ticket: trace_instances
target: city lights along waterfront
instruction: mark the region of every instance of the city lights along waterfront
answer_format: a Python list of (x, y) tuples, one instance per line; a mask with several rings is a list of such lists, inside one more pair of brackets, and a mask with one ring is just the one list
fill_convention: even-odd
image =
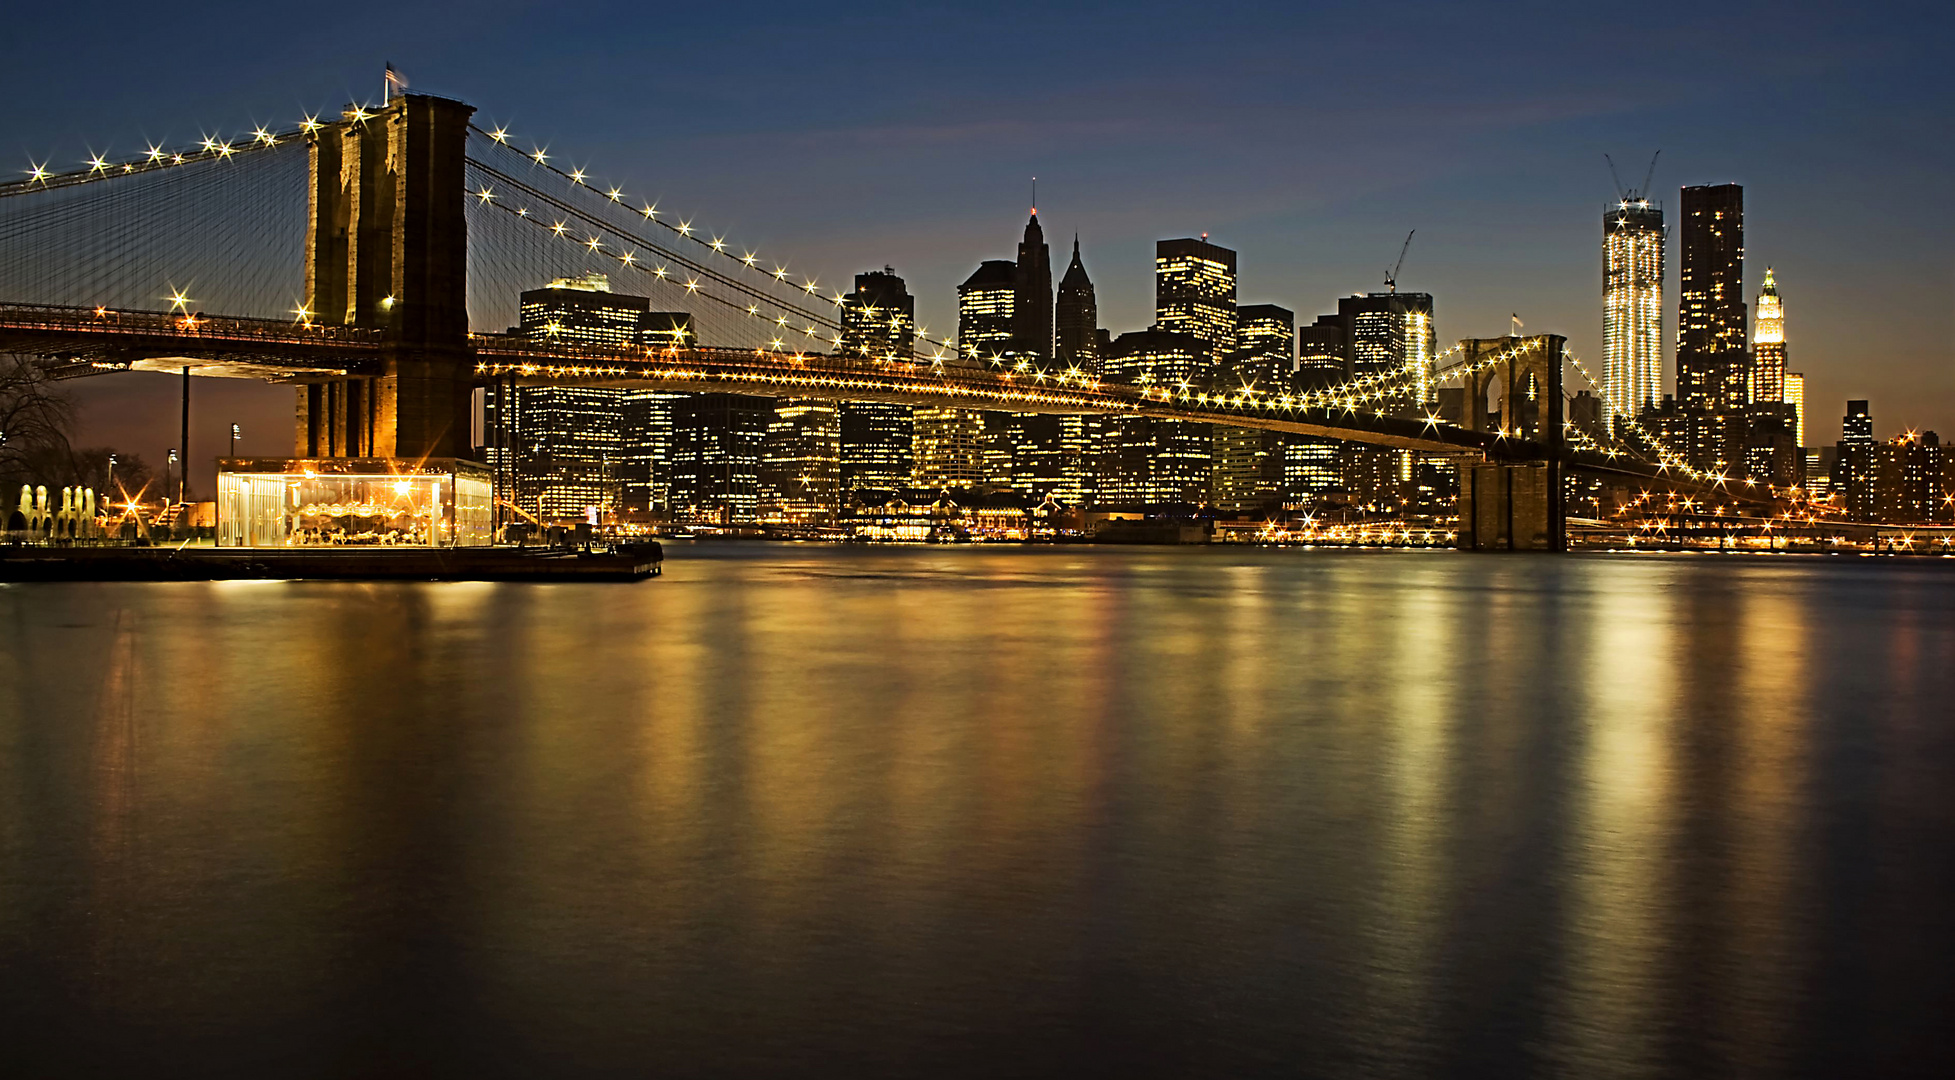
[(0, 586), (0, 1027), (13, 1075), (143, 1074), (339, 1076), (373, 1066), (480, 1075), (1543, 1075), (1945, 1076), (1955, 877), (1947, 704), (1955, 693), (1955, 582), (1940, 562), (1328, 552), (1251, 549), (883, 547), (735, 543), (673, 547), (667, 576), (647, 585), (224, 583)]
[[(564, 549), (691, 533), (815, 540), (1049, 541), (1170, 539), (1561, 552), (1572, 546), (1946, 553), (1955, 550), (1955, 457), (1927, 430), (1868, 446), (1845, 425), (1835, 445), (1808, 446), (1806, 372), (1793, 370), (1788, 298), (1767, 269), (1751, 327), (1744, 295), (1745, 189), (1736, 183), (1683, 185), (1679, 197), (1680, 285), (1674, 394), (1661, 393), (1665, 216), (1647, 177), (1603, 213), (1600, 377), (1557, 332), (1527, 333), (1517, 313), (1504, 335), (1439, 342), (1435, 295), (1400, 285), (1417, 231), (1408, 231), (1381, 289), (1343, 297), (1306, 327), (1282, 304), (1244, 302), (1243, 258), (1205, 233), (1155, 243), (1153, 324), (1118, 334), (1097, 324), (1104, 309), (1077, 235), (1055, 293), (1052, 253), (1038, 209), (1029, 209), (1013, 260), (985, 259), (959, 286), (955, 330), (920, 327), (909, 283), (890, 266), (858, 273), (849, 292), (708, 229), (504, 126), (483, 126), (470, 102), (408, 91), (390, 78), (386, 100), (238, 135), (55, 171), (42, 165), (0, 190), (0, 225), (15, 254), (0, 267), (0, 346), (11, 351), (8, 397), (60, 417), (61, 384), (141, 371), (180, 373), (182, 427), (160, 483), (113, 486), (113, 448), (72, 455), (62, 423), (44, 422), (0, 470), (21, 495), (5, 520), (10, 540), (55, 550), (0, 567), (8, 577), (54, 575), (69, 549), (203, 540), (231, 548), (375, 548), (374, 565), (432, 562), (400, 549), (452, 549), (437, 576), (465, 576), (488, 546)], [(218, 460), (213, 491), (193, 491), (192, 383), (201, 375), (296, 384), (291, 455)], [(72, 560), (71, 574), (227, 576), (255, 564), (185, 547), (167, 563), (137, 551)], [(291, 556), (280, 573), (340, 577), (347, 561)], [(266, 238), (255, 250), (229, 239), (240, 228)], [(302, 286), (288, 309), (279, 279)]]

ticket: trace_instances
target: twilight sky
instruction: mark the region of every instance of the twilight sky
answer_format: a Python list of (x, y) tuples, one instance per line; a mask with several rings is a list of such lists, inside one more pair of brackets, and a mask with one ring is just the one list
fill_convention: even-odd
[[(1809, 442), (1834, 442), (1845, 397), (1869, 397), (1880, 433), (1927, 426), (1955, 438), (1955, 334), (1951, 334), (1955, 86), (1945, 55), (1955, 39), (1955, 9), (1945, 3), (1572, 5), (1561, 3), (954, 5), (480, 3), (465, 5), (391, 4), (369, 10), (236, 4), (29, 5), (11, 13), (0, 53), (11, 105), (0, 129), (0, 168), (140, 148), (143, 139), (287, 121), (380, 94), (382, 62), (393, 61), (418, 90), (462, 98), (514, 134), (831, 284), (888, 263), (906, 277), (932, 330), (954, 323), (955, 286), (981, 258), (1011, 257), (1037, 174), (1041, 215), (1056, 251), (1078, 231), (1106, 327), (1119, 334), (1150, 321), (1152, 241), (1202, 232), (1239, 251), (1241, 301), (1283, 303), (1307, 321), (1344, 294), (1378, 287), (1408, 229), (1418, 229), (1400, 287), (1435, 294), (1440, 340), (1501, 334), (1518, 311), (1531, 331), (1557, 331), (1600, 374), (1600, 213), (1615, 191), (1601, 155), (1611, 152), (1632, 184), (1661, 147), (1654, 190), (1673, 217), (1680, 183), (1745, 184), (1748, 300), (1773, 265), (1787, 303), (1790, 368), (1808, 373)], [(89, 412), (84, 438), (159, 457), (177, 438), (170, 378), (125, 374), (76, 384)], [(196, 458), (214, 455), (230, 421), (245, 424), (245, 452), (289, 452), (290, 390), (201, 379), (196, 386)], [(1665, 333), (1674, 340), (1678, 251), (1672, 237)]]

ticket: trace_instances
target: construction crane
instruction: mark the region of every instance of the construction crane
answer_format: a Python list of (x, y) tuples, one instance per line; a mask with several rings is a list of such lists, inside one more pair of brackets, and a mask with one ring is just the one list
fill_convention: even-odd
[(1416, 230), (1411, 230), (1408, 234), (1400, 252), (1397, 262), (1389, 273), (1384, 282), (1388, 289), (1388, 293), (1395, 294), (1398, 274), (1401, 268), (1412, 238)]
[(1641, 201), (1647, 202), (1657, 160), (1660, 156), (1660, 149), (1653, 155), (1645, 177), (1640, 188), (1624, 189), (1611, 157), (1605, 153), (1605, 158), (1611, 173), (1612, 180), (1617, 188), (1621, 201), (1625, 203)]

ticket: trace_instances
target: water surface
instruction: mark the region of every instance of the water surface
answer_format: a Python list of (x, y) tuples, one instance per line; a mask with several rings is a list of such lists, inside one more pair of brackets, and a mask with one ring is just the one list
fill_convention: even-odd
[(664, 579), (621, 585), (244, 583), (0, 585), (0, 1052), (30, 1075), (769, 1075), (1801, 1076), (1955, 1075), (1955, 566), (1854, 558), (1532, 557), (1240, 550), (924, 548), (673, 546)]

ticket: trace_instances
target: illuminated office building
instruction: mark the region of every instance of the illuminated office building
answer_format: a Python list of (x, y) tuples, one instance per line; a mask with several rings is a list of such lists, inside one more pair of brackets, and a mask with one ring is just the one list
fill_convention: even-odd
[[(632, 391), (608, 388), (546, 386), (518, 388), (507, 426), (509, 449), (492, 448), (490, 465), (500, 467), (506, 457), (513, 473), (513, 501), (524, 511), (544, 521), (583, 519), (591, 512), (609, 513), (650, 498), (643, 442), (626, 438), (627, 403)], [(547, 286), (520, 293), (518, 335), (553, 344), (589, 348), (626, 348), (640, 343), (649, 311), (648, 298), (611, 293), (609, 280), (600, 273), (555, 280)], [(495, 414), (500, 395), (485, 395), (486, 423), (492, 427), (500, 420)], [(627, 498), (627, 480), (636, 482)]]
[(805, 525), (833, 525), (839, 510), (839, 423), (836, 402), (818, 399), (784, 399), (777, 403), (764, 435), (758, 479), (759, 518)]
[(1738, 184), (1685, 187), (1681, 193), (1681, 228), (1680, 303), (1677, 351), (1676, 397), (1686, 436), (1682, 452), (1696, 467), (1719, 473), (1736, 473), (1746, 441), (1744, 411), (1749, 399), (1746, 303), (1742, 299), (1743, 245), (1743, 189)]
[(1338, 320), (1344, 327), (1353, 378), (1408, 371), (1418, 375), (1404, 401), (1420, 405), (1434, 399), (1433, 372), (1437, 354), (1433, 296), (1421, 293), (1384, 292), (1353, 295), (1339, 300)]
[(1198, 389), (1210, 368), (1208, 342), (1190, 335), (1155, 329), (1126, 333), (1114, 339), (1102, 363), (1105, 378), (1134, 386), (1165, 388), (1176, 394), (1189, 389)]
[(543, 288), (525, 291), (519, 297), (520, 331), (524, 336), (559, 344), (588, 347), (622, 347), (636, 343), (650, 301), (646, 298), (613, 293), (606, 275), (593, 273), (571, 278), (558, 278)]
[(1795, 423), (1795, 433), (1799, 446), (1804, 447), (1808, 445), (1806, 440), (1805, 377), (1802, 373), (1788, 372), (1785, 377), (1785, 390), (1784, 401), (1794, 407)]
[(913, 485), (925, 489), (970, 488), (984, 484), (988, 478), (985, 457), (986, 435), (982, 412), (942, 407), (917, 407), (914, 411), (913, 459), (914, 463)]
[(1856, 520), (1874, 520), (1873, 479), (1875, 442), (1868, 400), (1849, 400), (1842, 424), (1842, 433), (1837, 447), (1830, 487), (1837, 497), (1841, 497), (1849, 516)]
[(1071, 506), (1080, 501), (1091, 464), (1080, 442), (1087, 418), (1049, 414), (988, 412), (982, 414), (985, 433), (984, 460), (985, 485), (1010, 489), (1040, 501), (1050, 496)]
[(1228, 514), (1239, 514), (1278, 509), (1282, 505), (1287, 461), (1285, 450), (1286, 436), (1277, 432), (1218, 424), (1212, 425), (1210, 472), (1213, 505), (1217, 511)]
[(1311, 326), (1296, 328), (1297, 382), (1299, 389), (1319, 389), (1337, 384), (1350, 378), (1351, 359), (1346, 328), (1338, 315), (1326, 314), (1318, 317)]
[(1311, 505), (1316, 496), (1325, 491), (1340, 486), (1341, 479), (1340, 443), (1336, 440), (1315, 438), (1307, 436), (1294, 436), (1284, 440), (1283, 493), (1284, 506), (1289, 509), (1303, 509)]
[[(1211, 480), (1214, 506), (1219, 512), (1237, 514), (1278, 509), (1283, 501), (1286, 462), (1285, 443), (1291, 436), (1255, 428), (1214, 425), (1211, 446)], [(1276, 305), (1250, 305), (1238, 307), (1237, 347), (1228, 357), (1214, 385), (1225, 393), (1249, 390), (1261, 395), (1281, 395), (1295, 389), (1295, 313)]]
[[(1111, 416), (1104, 419), (1101, 460), (1095, 497), (1098, 502), (1109, 505), (1200, 504), (1210, 500), (1213, 433), (1210, 424), (1132, 416)], [(1123, 334), (1112, 342), (1103, 361), (1106, 379), (1146, 387), (1165, 387), (1175, 393), (1194, 386), (1210, 367), (1210, 343), (1194, 336), (1157, 329)]]
[(1155, 271), (1156, 290), (1156, 330), (1188, 335), (1203, 343), (1208, 363), (1220, 363), (1236, 348), (1236, 251), (1209, 243), (1205, 235), (1199, 239), (1187, 238), (1157, 241)]
[(772, 399), (724, 393), (693, 394), (674, 404), (669, 512), (675, 520), (724, 525), (756, 521), (759, 508), (759, 472), (768, 426), (775, 416), (775, 403)]
[[(874, 402), (843, 402), (839, 407), (839, 487), (844, 494), (862, 489), (894, 491), (908, 486), (913, 478), (914, 427), (912, 406)], [(841, 337), (838, 348), (843, 354), (865, 358), (910, 358), (915, 348), (914, 300), (903, 281), (890, 266), (881, 271), (856, 275), (854, 291), (843, 298), (840, 311)]]
[(669, 506), (669, 493), (673, 410), (676, 403), (689, 395), (670, 391), (633, 389), (623, 392), (622, 410), (623, 444), (620, 471), (622, 508), (629, 511), (666, 511)]
[(1295, 312), (1277, 305), (1243, 305), (1237, 309), (1237, 332), (1236, 347), (1225, 360), (1226, 378), (1223, 388), (1251, 387), (1263, 393), (1282, 394), (1293, 390), (1297, 370)]
[[(1096, 291), (1083, 265), (1077, 236), (1071, 259), (1059, 283), (1055, 305), (1055, 358), (1058, 369), (1096, 375), (1102, 373), (1102, 331), (1098, 328)], [(1094, 501), (1098, 446), (1103, 429), (1103, 419), (1096, 415), (1069, 415), (1058, 417), (1059, 484), (1051, 495), (1065, 505), (1076, 506)]]
[[(1062, 486), (1062, 422), (1059, 416), (1009, 412), (983, 413), (982, 483), (989, 487), (1016, 490), (1043, 499)], [(1018, 368), (1048, 368), (1054, 360), (1054, 301), (1049, 250), (1034, 207), (1012, 265), (1009, 341), (998, 351), (1006, 365)], [(988, 261), (960, 289), (960, 342), (973, 341), (987, 355), (993, 350), (990, 326), (1000, 306), (998, 288), (1002, 281), (1002, 270)]]
[(1662, 318), (1665, 236), (1662, 210), (1645, 198), (1624, 199), (1604, 213), (1604, 394), (1611, 414), (1634, 419), (1647, 407), (1656, 405), (1662, 397)]
[[(977, 411), (940, 407), (916, 408), (913, 447), (913, 483), (920, 488), (968, 488), (986, 484), (994, 470), (986, 462), (987, 435), (984, 417)], [(1009, 366), (1019, 359), (1017, 333), (1018, 264), (1007, 260), (985, 260), (959, 287), (958, 352), (962, 357), (996, 366)]]
[(1746, 348), (1745, 305), (1742, 299), (1743, 241), (1743, 190), (1738, 184), (1682, 188), (1682, 256), (1677, 368), (1677, 396), (1680, 407), (1713, 412), (1740, 409), (1745, 402), (1744, 363)]
[(1755, 311), (1749, 395), (1752, 402), (1787, 402), (1785, 383), (1787, 360), (1784, 311), (1773, 271), (1768, 267)]
[(999, 365), (1015, 352), (1017, 281), (1017, 264), (1003, 260), (986, 260), (959, 287), (959, 317), (957, 343), (960, 356)]

